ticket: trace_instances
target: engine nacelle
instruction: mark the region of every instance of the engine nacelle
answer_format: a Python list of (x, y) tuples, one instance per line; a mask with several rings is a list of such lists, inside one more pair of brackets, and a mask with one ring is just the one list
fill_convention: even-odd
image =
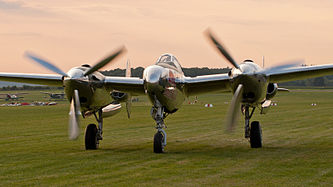
[(266, 99), (269, 100), (273, 98), (276, 94), (278, 90), (278, 85), (275, 83), (269, 83), (267, 87)]
[(122, 102), (126, 102), (128, 99), (128, 94), (122, 92), (114, 91), (112, 93), (111, 91), (111, 96), (115, 101)]

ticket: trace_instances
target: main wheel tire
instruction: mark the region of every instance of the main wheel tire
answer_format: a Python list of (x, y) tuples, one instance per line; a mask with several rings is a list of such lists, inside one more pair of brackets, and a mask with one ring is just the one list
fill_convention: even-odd
[(262, 131), (260, 125), (261, 124), (257, 121), (253, 121), (251, 124), (250, 133), (250, 140), (251, 148), (261, 148), (262, 146)]
[(89, 124), (86, 129), (85, 138), (85, 146), (86, 150), (94, 150), (98, 148), (98, 143), (99, 145), (97, 138), (97, 128), (95, 124)]
[(162, 133), (161, 132), (157, 132), (154, 136), (154, 153), (163, 153), (164, 151), (163, 144), (164, 138)]

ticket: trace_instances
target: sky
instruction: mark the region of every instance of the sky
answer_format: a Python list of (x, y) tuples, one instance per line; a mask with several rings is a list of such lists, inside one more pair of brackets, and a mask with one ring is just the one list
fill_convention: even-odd
[(63, 0), (0, 0), (0, 52), (1, 72), (46, 73), (53, 73), (33, 63), (24, 57), (24, 52), (29, 51), (49, 60), (61, 69), (66, 72), (72, 67), (84, 64), (94, 64), (124, 44), (128, 52), (103, 69), (125, 68), (125, 64), (128, 58), (132, 67), (146, 67), (154, 63), (161, 54), (168, 53), (175, 55), (183, 67), (202, 67), (221, 68), (230, 66), (226, 61), (212, 46), (203, 33), (208, 27), (223, 43), (234, 58), (239, 63), (246, 59), (253, 59), (257, 64), (262, 65), (262, 57), (265, 56), (265, 66), (275, 66), (281, 63), (302, 60), (307, 64), (324, 64), (333, 63), (333, 1), (329, 0), (281, 0), (277, 1), (267, 0), (197, 0), (185, 1), (169, 0), (165, 1), (151, 0), (98, 0), (94, 1), (88, 0), (73, 1)]

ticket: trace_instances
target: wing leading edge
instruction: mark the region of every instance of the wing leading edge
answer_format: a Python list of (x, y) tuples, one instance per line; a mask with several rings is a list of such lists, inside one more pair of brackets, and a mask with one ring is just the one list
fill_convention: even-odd
[(183, 81), (184, 86), (185, 84), (186, 95), (188, 96), (206, 93), (209, 92), (230, 90), (230, 77), (226, 74), (217, 74), (213, 75), (208, 75), (193, 77), (186, 77)]
[[(214, 75), (208, 75), (193, 77), (186, 77), (182, 80), (179, 80), (179, 83), (183, 83), (185, 87), (185, 91), (187, 96), (202, 94), (208, 92), (221, 91), (230, 90), (230, 77), (226, 74), (216, 74)], [(297, 67), (282, 69), (278, 71), (271, 72), (267, 72), (266, 75), (268, 77), (270, 82), (277, 83), (298, 80), (317, 77), (328, 75), (333, 75), (333, 65), (328, 65), (309, 66), (303, 67)], [(4, 81), (26, 83), (45, 85), (54, 86), (62, 86), (63, 84), (61, 75), (47, 74), (37, 74), (15, 73), (6, 73), (0, 72), (0, 81)], [(144, 83), (143, 79), (131, 77), (110, 77), (106, 76), (104, 82), (107, 89), (112, 90), (119, 90), (119, 91), (131, 93), (135, 95), (141, 95), (145, 94), (144, 87)]]
[(273, 83), (277, 83), (291, 81), (317, 77), (329, 75), (333, 75), (333, 65), (329, 64), (329, 65), (306, 66), (289, 68), (280, 70), (278, 71), (272, 72), (265, 74), (269, 77), (269, 81)]
[(134, 95), (141, 95), (145, 94), (144, 86), (144, 82), (143, 79), (132, 77), (114, 77), (106, 76), (104, 81), (105, 87), (109, 90), (117, 90), (123, 92), (130, 93)]
[[(278, 83), (304, 79), (317, 77), (329, 75), (333, 75), (333, 64), (326, 65), (308, 66), (286, 68), (275, 71), (263, 72), (269, 78), (269, 82), (274, 83)], [(192, 77), (187, 77), (182, 81), (186, 88), (186, 93), (188, 96), (200, 94), (208, 92), (230, 90), (230, 77), (226, 74), (217, 74), (215, 75), (211, 75), (199, 76), (191, 78)]]
[[(21, 83), (36, 84), (52, 86), (59, 86), (59, 87), (63, 86), (63, 78), (61, 75), (47, 74), (38, 74), (16, 73), (4, 73), (0, 72), (0, 81), (17, 82)], [(122, 77), (110, 77), (106, 76), (104, 82), (106, 88), (112, 90), (117, 90), (125, 92), (127, 92), (140, 95), (145, 94), (144, 89), (143, 80), (138, 78)]]
[(55, 86), (61, 87), (63, 84), (61, 75), (45, 74), (37, 74), (17, 73), (4, 73), (0, 72), (0, 81), (16, 82), (23, 83), (38, 84), (42, 85)]

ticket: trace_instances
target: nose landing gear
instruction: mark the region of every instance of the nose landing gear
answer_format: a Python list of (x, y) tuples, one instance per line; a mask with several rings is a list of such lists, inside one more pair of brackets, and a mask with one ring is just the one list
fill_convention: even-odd
[(103, 139), (102, 135), (103, 133), (103, 126), (102, 109), (99, 109), (98, 112), (98, 117), (95, 112), (94, 115), (98, 123), (98, 129), (97, 126), (94, 124), (89, 124), (86, 129), (85, 138), (85, 146), (86, 150), (89, 150), (98, 149), (99, 145), (99, 141)]
[(250, 127), (250, 119), (252, 116), (254, 112), (255, 108), (252, 109), (251, 114), (249, 108), (249, 106), (243, 106), (242, 108), (244, 112), (245, 118), (245, 125), (244, 129), (245, 133), (245, 138), (249, 139), (249, 141), (252, 149), (253, 148), (261, 148), (262, 146), (262, 132), (259, 121), (253, 121)]
[(154, 119), (156, 123), (156, 127), (157, 131), (155, 135), (154, 136), (154, 140), (153, 149), (155, 153), (163, 153), (164, 151), (164, 147), (166, 146), (167, 142), (167, 135), (163, 128), (166, 127), (164, 123), (165, 116), (164, 109), (158, 101), (157, 99), (155, 103), (151, 110), (151, 115), (153, 119)]

